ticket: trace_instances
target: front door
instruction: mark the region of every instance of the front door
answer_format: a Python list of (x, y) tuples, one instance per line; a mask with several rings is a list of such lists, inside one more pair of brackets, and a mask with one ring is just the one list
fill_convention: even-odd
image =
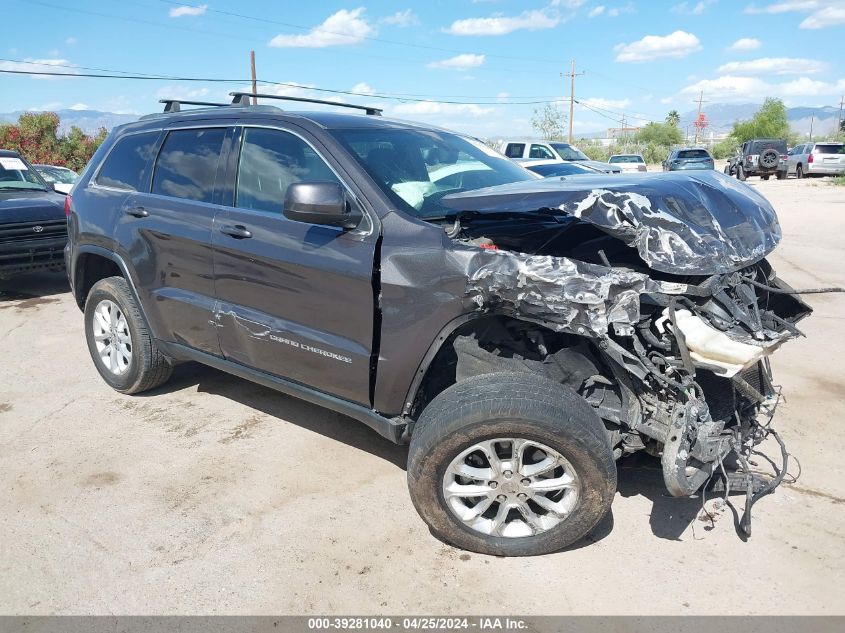
[(359, 403), (370, 405), (370, 372), (374, 319), (373, 261), (377, 236), (371, 227), (352, 231), (288, 220), (282, 213), (286, 189), (291, 183), (305, 181), (342, 181), (311, 143), (301, 134), (275, 128), (243, 127), (234, 142), (241, 147), (236, 161), (230, 162), (228, 181), (233, 183), (231, 206), (215, 220), (214, 230), (218, 333), (222, 352), (227, 359), (316, 388), (320, 390)]

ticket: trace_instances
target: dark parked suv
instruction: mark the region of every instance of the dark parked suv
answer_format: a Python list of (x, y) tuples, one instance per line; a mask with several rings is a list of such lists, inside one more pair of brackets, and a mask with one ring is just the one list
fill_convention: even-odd
[(66, 197), (56, 193), (51, 185), (46, 182), (27, 161), (16, 152), (8, 150), (0, 150), (0, 279), (5, 279), (22, 273), (40, 270), (61, 270), (64, 266), (63, 252), (67, 241), (67, 227), (64, 209)]
[(272, 106), (248, 106), (239, 92), (233, 105), (154, 115), (116, 129), (98, 151), (75, 186), (69, 219), (68, 270), (94, 364), (104, 380), (120, 393), (137, 393), (165, 383), (175, 362), (198, 361), (343, 413), (395, 442), (410, 443), (407, 476), (413, 504), (437, 536), (462, 548), (506, 556), (555, 551), (585, 536), (608, 511), (616, 489), (616, 459), (639, 450), (661, 456), (665, 482), (672, 496), (692, 495), (710, 480), (729, 478), (732, 490), (753, 489), (746, 508), (780, 482), (730, 470), (733, 457), (744, 463), (753, 446), (776, 433), (757, 416), (773, 414), (778, 401), (766, 356), (798, 333), (795, 323), (811, 310), (786, 289), (764, 258), (781, 240), (776, 214), (762, 196), (714, 171), (646, 176), (585, 175), (575, 179), (540, 179), (472, 138), (426, 126), (362, 114), (287, 112)]
[(750, 176), (759, 176), (764, 180), (768, 180), (773, 174), (778, 179), (785, 179), (787, 175), (787, 142), (782, 139), (752, 139), (743, 143), (736, 156), (729, 160), (725, 168), (725, 173), (735, 176), (742, 182)]

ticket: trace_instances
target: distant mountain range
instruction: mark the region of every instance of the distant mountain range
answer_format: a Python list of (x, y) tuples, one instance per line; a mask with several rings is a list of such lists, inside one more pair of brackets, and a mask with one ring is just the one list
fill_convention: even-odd
[[(74, 124), (87, 133), (95, 133), (101, 126), (110, 129), (121, 124), (138, 120), (138, 115), (112, 113), (93, 110), (74, 110), (66, 109), (56, 111), (60, 118), (60, 133), (66, 133)], [(793, 107), (786, 110), (791, 127), (800, 134), (808, 134), (812, 123), (814, 135), (832, 134), (835, 126), (838, 108), (833, 106), (822, 107)], [(750, 119), (759, 108), (759, 104), (731, 104), (715, 103), (706, 105), (703, 109), (709, 121), (709, 130), (718, 135), (728, 132), (735, 121)], [(685, 127), (696, 119), (697, 111), (693, 110), (681, 114), (681, 127)], [(0, 122), (16, 122), (22, 111), (7, 113), (0, 113)], [(579, 134), (579, 137), (588, 138), (602, 137), (605, 133), (603, 130), (585, 134)]]

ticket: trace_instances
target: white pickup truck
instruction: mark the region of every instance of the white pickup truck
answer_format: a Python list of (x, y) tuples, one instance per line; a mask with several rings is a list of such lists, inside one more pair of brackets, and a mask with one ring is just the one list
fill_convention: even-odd
[(545, 160), (574, 161), (605, 173), (621, 173), (620, 166), (597, 161), (590, 160), (586, 155), (574, 146), (564, 142), (555, 141), (520, 139), (500, 141), (499, 151), (507, 157), (516, 161), (536, 160), (541, 159)]

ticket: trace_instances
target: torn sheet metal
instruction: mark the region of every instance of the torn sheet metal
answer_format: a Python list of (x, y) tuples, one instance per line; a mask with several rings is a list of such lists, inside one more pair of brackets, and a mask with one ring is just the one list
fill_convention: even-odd
[(718, 172), (702, 171), (694, 173), (667, 173), (648, 175), (580, 176), (576, 179), (546, 179), (516, 183), (445, 196), (442, 203), (456, 210), (477, 212), (557, 210), (595, 225), (638, 251), (640, 257), (653, 269), (667, 273), (706, 275), (735, 271), (762, 260), (780, 242), (781, 232), (775, 211), (767, 200), (751, 188)]
[(611, 323), (633, 325), (640, 319), (640, 295), (644, 293), (662, 292), (661, 284), (640, 273), (598, 266), (563, 257), (529, 255), (504, 251), (489, 251), (467, 247), (454, 252), (457, 256), (464, 257), (467, 274), (467, 296), (480, 308), (498, 310), (545, 324), (551, 329), (585, 335), (602, 336), (606, 334)]

